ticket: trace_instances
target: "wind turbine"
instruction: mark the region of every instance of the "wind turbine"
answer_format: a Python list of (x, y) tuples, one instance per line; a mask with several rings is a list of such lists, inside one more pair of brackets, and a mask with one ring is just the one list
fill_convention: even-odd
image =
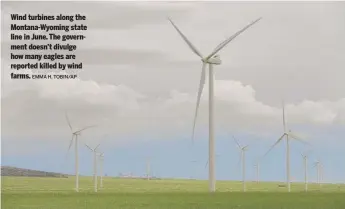
[(86, 144), (85, 145), (86, 147), (90, 149), (91, 152), (92, 150), (94, 159), (93, 165), (94, 164), (93, 166), (94, 170), (93, 181), (94, 179), (94, 191), (97, 192), (97, 180), (98, 182), (97, 177), (97, 152), (96, 152), (98, 147), (101, 145), (99, 144), (93, 149), (89, 146)]
[[(195, 172), (196, 167), (195, 164), (199, 161), (197, 160), (193, 160), (189, 161), (192, 163), (192, 168), (193, 172), (191, 173), (193, 173), (191, 176), (191, 179), (193, 179), (193, 176), (194, 172)], [(196, 175), (195, 178), (194, 179), (196, 179)]]
[(305, 144), (309, 144), (305, 142), (290, 131), (292, 130), (287, 131), (285, 117), (285, 112), (284, 101), (283, 103), (283, 122), (284, 132), (282, 136), (276, 141), (264, 155), (263, 157), (264, 157), (278, 144), (286, 137), (286, 171), (288, 192), (292, 191), (291, 190), (291, 186), (290, 169), (290, 147), (289, 143), (290, 139), (294, 139), (301, 142)]
[(308, 158), (307, 154), (301, 154), (302, 158), (303, 158), (304, 166), (304, 174), (305, 188), (305, 192), (309, 191), (308, 190)]
[(240, 151), (241, 156), (240, 159), (242, 162), (242, 178), (243, 188), (243, 192), (247, 191), (246, 190), (245, 179), (245, 153), (248, 149), (247, 150), (248, 146), (249, 145), (243, 146), (242, 147), (233, 135), (233, 138), (238, 147)]
[(201, 58), (202, 64), (202, 69), (200, 83), (199, 87), (195, 113), (194, 120), (193, 129), (192, 140), (194, 140), (194, 133), (199, 105), (201, 96), (205, 82), (207, 63), (209, 66), (209, 188), (210, 192), (215, 192), (215, 187), (216, 183), (215, 176), (215, 161), (214, 140), (214, 100), (213, 102), (214, 94), (214, 74), (213, 65), (220, 65), (221, 63), (220, 57), (217, 53), (222, 49), (230, 42), (247, 29), (251, 26), (258, 22), (261, 18), (257, 19), (240, 30), (222, 42), (214, 49), (212, 53), (205, 57), (204, 57), (179, 29), (169, 17), (168, 19), (176, 30), (195, 54)]
[(150, 180), (150, 158), (147, 158), (146, 166), (146, 170), (147, 180)]
[(69, 145), (67, 154), (68, 153), (72, 145), (74, 139), (75, 145), (75, 181), (75, 188), (76, 192), (79, 192), (79, 167), (78, 150), (78, 136), (80, 136), (82, 131), (83, 131), (90, 128), (95, 127), (95, 125), (91, 126), (87, 126), (78, 130), (74, 130), (71, 125), (70, 121), (68, 117), (67, 112), (65, 112), (65, 116), (68, 124), (72, 133), (72, 138)]
[(320, 162), (320, 185), (321, 187), (324, 180), (324, 168), (323, 163)]
[(104, 171), (103, 173), (104, 159), (104, 153), (99, 153), (100, 167), (100, 188), (103, 188), (103, 179)]
[(259, 177), (260, 165), (258, 161), (254, 166), (254, 167), (256, 171), (256, 180), (257, 184), (259, 184), (259, 180), (260, 182)]
[[(100, 169), (100, 188), (103, 188), (103, 178), (104, 174), (103, 170), (104, 164), (104, 152), (99, 152), (98, 155), (99, 153)], [(109, 135), (107, 134), (105, 134), (101, 139), (101, 143), (103, 143), (105, 138)]]
[(317, 175), (317, 185), (318, 183), (321, 188), (321, 183), (320, 179), (321, 175), (321, 169), (320, 168), (321, 164), (319, 160), (315, 161), (313, 168), (314, 167), (316, 167)]

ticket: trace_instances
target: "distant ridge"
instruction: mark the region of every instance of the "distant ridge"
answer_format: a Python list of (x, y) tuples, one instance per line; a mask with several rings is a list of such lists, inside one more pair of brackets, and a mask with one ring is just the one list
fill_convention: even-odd
[(68, 178), (68, 175), (59, 173), (52, 172), (48, 172), (36, 170), (19, 168), (10, 166), (1, 166), (1, 176), (19, 176), (38, 177), (49, 177), (64, 178)]

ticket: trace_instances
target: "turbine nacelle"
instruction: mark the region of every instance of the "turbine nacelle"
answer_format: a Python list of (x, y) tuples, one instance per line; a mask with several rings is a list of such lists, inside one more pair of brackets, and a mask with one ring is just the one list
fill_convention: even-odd
[(209, 59), (208, 59), (207, 63), (216, 65), (220, 65), (222, 62), (220, 58), (220, 55), (215, 55), (215, 56)]
[(77, 135), (79, 135), (80, 137), (81, 133), (80, 131), (76, 131), (76, 132), (71, 133), (76, 136)]
[(220, 65), (222, 62), (220, 58), (220, 55), (215, 55), (215, 56), (208, 59), (206, 58), (208, 57), (206, 57), (200, 60), (204, 63), (206, 63), (216, 65)]

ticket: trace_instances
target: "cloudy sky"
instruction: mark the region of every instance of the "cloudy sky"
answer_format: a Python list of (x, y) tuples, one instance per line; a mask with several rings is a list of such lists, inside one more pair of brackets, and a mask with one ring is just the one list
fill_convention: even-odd
[[(2, 91), (1, 114), (2, 165), (7, 165), (73, 173), (73, 152), (64, 160), (71, 134), (65, 118), (64, 111), (68, 112), (73, 128), (81, 128), (88, 125), (98, 124), (97, 128), (86, 130), (81, 137), (81, 174), (91, 175), (91, 155), (82, 143), (93, 146), (101, 142), (101, 149), (106, 153), (105, 172), (109, 175), (128, 172), (143, 176), (145, 169), (145, 159), (149, 156), (152, 160), (152, 169), (155, 175), (170, 177), (190, 177), (207, 178), (207, 170), (204, 166), (207, 159), (208, 119), (208, 90), (204, 89), (197, 126), (195, 144), (191, 147), (191, 136), (197, 91), (200, 79), (201, 67), (200, 59), (192, 52), (167, 20), (168, 15), (204, 55), (208, 54), (222, 41), (258, 17), (262, 17), (261, 21), (239, 36), (219, 53), (224, 64), (215, 67), (216, 147), (218, 153), (216, 174), (218, 179), (240, 179), (238, 168), (239, 153), (230, 135), (235, 135), (242, 143), (250, 145), (247, 160), (248, 178), (254, 179), (253, 164), (282, 133), (282, 100), (285, 100), (288, 127), (313, 145), (310, 162), (320, 158), (325, 168), (324, 181), (345, 181), (345, 163), (339, 163), (339, 159), (344, 157), (345, 142), (344, 138), (345, 112), (345, 40), (345, 2), (212, 2), (182, 2), (176, 3), (152, 2), (148, 3), (130, 2), (1, 2), (2, 6), (2, 66), (1, 85)], [(75, 54), (84, 67), (77, 80), (10, 80), (9, 46), (15, 41), (9, 41), (10, 28), (10, 13), (42, 14), (49, 14), (70, 14), (81, 13), (87, 16), (87, 28), (85, 41), (74, 41), (78, 48)], [(263, 162), (261, 177), (265, 180), (285, 180), (285, 144), (281, 143)], [(292, 142), (292, 175), (295, 180), (303, 180), (301, 154), (306, 148), (298, 142)], [(21, 24), (33, 24), (33, 21), (21, 21)], [(315, 169), (310, 171), (315, 180)]]

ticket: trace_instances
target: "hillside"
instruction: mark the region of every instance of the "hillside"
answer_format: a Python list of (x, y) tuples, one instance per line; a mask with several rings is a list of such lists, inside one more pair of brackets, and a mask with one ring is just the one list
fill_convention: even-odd
[(8, 166), (1, 166), (1, 176), (20, 176), (39, 177), (56, 177), (61, 178), (59, 177), (68, 178), (68, 176), (67, 175), (58, 173), (41, 171), (37, 170), (27, 169), (20, 168)]

